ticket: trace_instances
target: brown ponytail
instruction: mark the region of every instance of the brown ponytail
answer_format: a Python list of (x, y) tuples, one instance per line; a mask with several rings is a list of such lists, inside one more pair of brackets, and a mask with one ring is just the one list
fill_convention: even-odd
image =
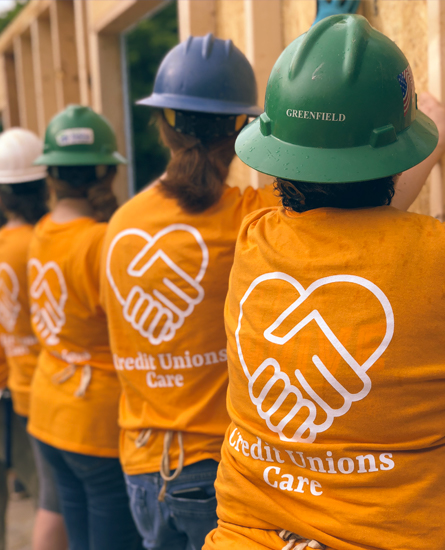
[(162, 191), (165, 196), (176, 199), (180, 207), (188, 213), (201, 213), (219, 201), (223, 191), (223, 186), (228, 174), (230, 164), (235, 155), (234, 146), (237, 134), (207, 142), (191, 136), (177, 132), (160, 115), (159, 122), (161, 137), (166, 146), (172, 150), (172, 157), (167, 167), (166, 172), (160, 183)]
[[(54, 190), (57, 199), (60, 200), (64, 198), (86, 198), (90, 204), (94, 212), (95, 219), (100, 222), (107, 222), (118, 208), (117, 200), (112, 190), (112, 184), (117, 170), (116, 166), (97, 167), (95, 166), (70, 166), (65, 167), (49, 167), (49, 186)], [(104, 175), (98, 176), (98, 168), (103, 168)]]

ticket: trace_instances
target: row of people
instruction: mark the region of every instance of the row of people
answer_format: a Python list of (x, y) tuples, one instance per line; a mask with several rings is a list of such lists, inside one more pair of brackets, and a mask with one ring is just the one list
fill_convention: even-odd
[[(255, 78), (248, 60), (231, 42), (207, 37), (190, 38), (167, 54), (157, 73), (153, 94), (140, 102), (157, 109), (160, 134), (172, 154), (165, 175), (118, 209), (110, 187), (119, 164), (124, 162), (107, 121), (87, 107), (70, 106), (48, 124), (43, 153), (33, 163), (34, 175), (44, 165), (53, 208), (33, 229), (26, 225), (26, 246), (13, 245), (0, 259), (6, 265), (20, 255), (21, 284), (3, 284), (5, 342), (16, 348), (37, 345), (24, 387), (30, 394), (28, 429), (40, 453), (53, 469), (71, 550), (142, 547), (153, 549), (236, 549), (326, 548), (338, 550), (444, 547), (441, 527), (443, 428), (441, 403), (443, 352), (440, 335), (444, 296), (440, 250), (445, 234), (438, 220), (405, 212), (445, 150), (445, 112), (430, 95), (422, 103), (439, 128), (417, 108), (412, 72), (401, 50), (358, 15), (328, 17), (286, 48), (274, 67), (268, 84), (265, 113), (258, 107)], [(18, 204), (36, 205), (35, 197), (19, 191), (41, 184), (31, 179), (6, 182), (0, 196), (10, 230), (25, 232), (26, 218), (3, 197), (13, 197)], [(236, 143), (238, 156), (248, 165), (277, 179), (262, 189), (231, 187), (226, 182)], [(13, 312), (29, 317), (37, 342), (15, 332)]]

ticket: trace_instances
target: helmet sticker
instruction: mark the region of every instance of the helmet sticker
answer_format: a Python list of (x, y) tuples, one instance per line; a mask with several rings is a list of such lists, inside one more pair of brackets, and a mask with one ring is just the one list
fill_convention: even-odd
[(402, 73), (397, 76), (402, 91), (404, 111), (404, 117), (407, 113), (411, 103), (411, 99), (414, 94), (414, 81), (411, 69), (409, 65)]
[(94, 131), (90, 128), (70, 128), (60, 131), (56, 136), (56, 140), (58, 145), (62, 147), (67, 146), (83, 144), (94, 144)]

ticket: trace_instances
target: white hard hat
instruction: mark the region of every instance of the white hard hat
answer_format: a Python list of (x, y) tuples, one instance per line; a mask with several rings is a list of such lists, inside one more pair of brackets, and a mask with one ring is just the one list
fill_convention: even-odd
[(43, 148), (43, 141), (35, 134), (28, 130), (20, 128), (12, 128), (3, 132), (0, 136), (0, 184), (13, 184), (22, 183), (44, 179), (47, 175), (45, 166), (34, 166), (33, 164), (36, 158), (42, 154)]

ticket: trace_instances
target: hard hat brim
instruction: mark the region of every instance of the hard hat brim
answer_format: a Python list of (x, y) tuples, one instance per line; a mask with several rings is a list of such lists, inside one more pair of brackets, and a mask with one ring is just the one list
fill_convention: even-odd
[(305, 147), (284, 142), (271, 135), (265, 137), (260, 131), (260, 118), (252, 122), (238, 136), (235, 146), (236, 153), (244, 163), (262, 173), (289, 180), (319, 183), (342, 183), (368, 181), (394, 175), (409, 169), (421, 162), (433, 152), (438, 142), (438, 132), (434, 122), (421, 111), (417, 111), (417, 117), (407, 129), (397, 135), (397, 141), (389, 145), (374, 148), (370, 145), (338, 149)]
[(205, 98), (189, 96), (182, 96), (175, 94), (163, 94), (153, 93), (152, 95), (136, 102), (137, 105), (144, 105), (159, 108), (167, 108), (179, 110), (226, 115), (240, 115), (242, 114), (254, 117), (258, 116), (264, 111), (259, 106), (253, 105), (249, 105), (227, 101), (215, 100)]
[(19, 176), (16, 171), (10, 170), (11, 171), (4, 170), (0, 170), (0, 184), (17, 184), (30, 182), (45, 179), (47, 174), (45, 164), (40, 166), (34, 166), (25, 170), (24, 169)]
[(109, 165), (127, 164), (127, 160), (118, 152), (110, 153), (74, 152), (52, 151), (54, 152), (45, 153), (38, 157), (34, 163), (35, 165), (56, 166), (86, 166)]

